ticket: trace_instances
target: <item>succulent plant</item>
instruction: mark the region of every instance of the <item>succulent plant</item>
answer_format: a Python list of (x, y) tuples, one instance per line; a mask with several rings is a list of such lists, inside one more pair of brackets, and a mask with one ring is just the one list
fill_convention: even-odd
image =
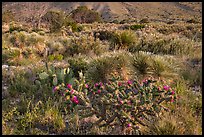
[[(128, 124), (132, 126), (128, 128), (132, 128), (138, 130), (139, 125), (147, 126), (143, 121), (148, 120), (148, 122), (151, 118), (160, 116), (160, 111), (169, 110), (163, 106), (163, 102), (174, 102), (176, 99), (175, 91), (165, 84), (164, 87), (158, 86), (159, 82), (153, 79), (147, 79), (140, 83), (136, 80), (120, 81), (120, 77), (114, 77), (106, 83), (99, 82), (97, 83), (86, 83), (85, 78), (80, 71), (80, 79), (76, 81), (76, 85), (74, 89), (69, 82), (67, 86), (61, 84), (55, 87), (54, 94), (62, 95), (65, 101), (65, 105), (69, 110), (73, 110), (76, 108), (82, 112), (80, 116), (83, 118), (90, 117), (94, 115), (99, 119), (94, 123), (100, 127), (106, 126), (110, 126), (115, 123), (122, 125), (123, 129), (126, 129)], [(83, 111), (87, 111), (90, 113), (83, 113)], [(142, 121), (141, 119), (146, 119)]]

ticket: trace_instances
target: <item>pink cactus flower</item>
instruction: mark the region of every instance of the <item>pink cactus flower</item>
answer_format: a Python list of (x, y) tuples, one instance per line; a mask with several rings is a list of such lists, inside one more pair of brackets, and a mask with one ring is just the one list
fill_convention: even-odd
[(146, 83), (147, 83), (147, 80), (145, 79), (141, 82)]
[(60, 87), (56, 86), (52, 89), (55, 91), (59, 90), (59, 88)]
[(170, 93), (173, 95), (176, 93), (173, 91)]
[(131, 127), (132, 126), (129, 122), (129, 124), (127, 124), (127, 127)]
[(103, 83), (101, 82), (99, 83), (102, 88)]
[(85, 84), (85, 87), (88, 88), (89, 87), (88, 84)]
[(80, 102), (77, 100), (76, 99), (74, 103), (78, 104)]
[(100, 84), (97, 83), (95, 83), (95, 87), (96, 87)]
[(72, 85), (71, 84), (67, 84), (67, 88), (70, 89), (72, 89)]
[(118, 82), (118, 86), (122, 86), (122, 83), (120, 82)]
[(77, 96), (73, 96), (72, 100), (73, 98), (73, 100), (77, 100)]
[(167, 85), (166, 85), (162, 87), (164, 88), (163, 89), (167, 91), (171, 88)]
[(101, 93), (101, 90), (98, 90), (97, 93)]
[(77, 104), (79, 103), (79, 102), (76, 96), (73, 96), (72, 99), (73, 102)]
[(118, 102), (121, 104), (123, 104), (123, 101), (121, 100)]
[(130, 80), (128, 80), (127, 84), (131, 85), (133, 82)]

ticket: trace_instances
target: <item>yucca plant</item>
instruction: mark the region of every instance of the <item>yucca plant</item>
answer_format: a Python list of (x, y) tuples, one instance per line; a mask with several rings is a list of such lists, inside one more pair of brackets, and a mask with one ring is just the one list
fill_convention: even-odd
[(125, 79), (129, 79), (127, 78), (131, 77), (131, 72), (130, 65), (131, 55), (124, 51), (117, 51), (119, 52), (111, 53), (108, 52), (101, 56), (97, 57), (90, 61), (89, 65), (88, 63), (88, 68), (86, 74), (85, 74), (87, 78), (91, 81), (95, 81), (96, 82), (101, 81), (105, 82), (110, 77), (112, 73), (118, 74), (119, 75)]
[(134, 32), (130, 30), (123, 30), (125, 31), (115, 33), (115, 35), (112, 40), (112, 45), (117, 47), (114, 48), (119, 49), (127, 49), (133, 45), (136, 41), (136, 36)]
[(150, 66), (150, 64), (151, 60), (149, 55), (142, 54), (139, 52), (135, 54), (134, 53), (132, 64), (136, 72), (139, 72), (136, 74), (144, 76), (148, 74), (149, 74)]

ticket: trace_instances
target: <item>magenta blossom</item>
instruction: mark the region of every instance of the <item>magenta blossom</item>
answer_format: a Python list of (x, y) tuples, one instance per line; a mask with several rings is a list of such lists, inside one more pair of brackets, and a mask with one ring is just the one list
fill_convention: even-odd
[(60, 87), (56, 86), (53, 88), (54, 92), (58, 90), (60, 89), (58, 88)]
[(98, 90), (97, 93), (101, 93), (101, 90)]
[(72, 89), (72, 85), (71, 84), (67, 84), (67, 88)]
[(88, 88), (89, 87), (88, 84), (85, 84), (85, 87)]
[(129, 122), (129, 124), (127, 124), (127, 127), (131, 127), (132, 126)]
[(118, 82), (118, 86), (122, 86), (122, 83), (120, 82)]
[(163, 89), (167, 91), (171, 88), (167, 85), (166, 85), (162, 87), (164, 88)]
[(72, 99), (73, 102), (77, 104), (79, 103), (79, 102), (76, 96), (73, 96)]
[(127, 84), (131, 85), (133, 82), (130, 80), (128, 80)]
[(123, 101), (121, 100), (118, 102), (121, 104), (123, 104)]
[(141, 82), (146, 82), (148, 80), (145, 79)]
[(80, 102), (77, 100), (76, 99), (74, 103), (78, 104)]
[(176, 93), (173, 91), (170, 93), (173, 95)]
[(101, 82), (99, 83), (102, 88), (103, 83)]
[(100, 84), (97, 83), (95, 83), (95, 87), (96, 87)]

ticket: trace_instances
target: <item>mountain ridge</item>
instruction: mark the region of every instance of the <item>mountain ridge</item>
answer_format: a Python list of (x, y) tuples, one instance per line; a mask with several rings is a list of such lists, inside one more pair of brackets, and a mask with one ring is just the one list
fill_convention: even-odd
[(65, 11), (67, 13), (68, 13), (75, 9), (79, 6), (86, 6), (90, 9), (91, 9), (95, 10), (101, 14), (103, 19), (106, 21), (110, 21), (115, 19), (119, 20), (128, 19), (140, 19), (144, 18), (155, 19), (160, 19), (164, 20), (173, 19), (175, 20), (181, 18), (187, 19), (195, 17), (195, 16), (201, 18), (202, 14), (202, 3), (200, 2), (3, 2), (2, 7), (2, 13), (5, 11), (10, 10), (16, 14), (18, 20), (24, 20), (25, 18), (29, 18), (38, 14), (41, 14), (43, 11), (46, 12), (53, 9)]

